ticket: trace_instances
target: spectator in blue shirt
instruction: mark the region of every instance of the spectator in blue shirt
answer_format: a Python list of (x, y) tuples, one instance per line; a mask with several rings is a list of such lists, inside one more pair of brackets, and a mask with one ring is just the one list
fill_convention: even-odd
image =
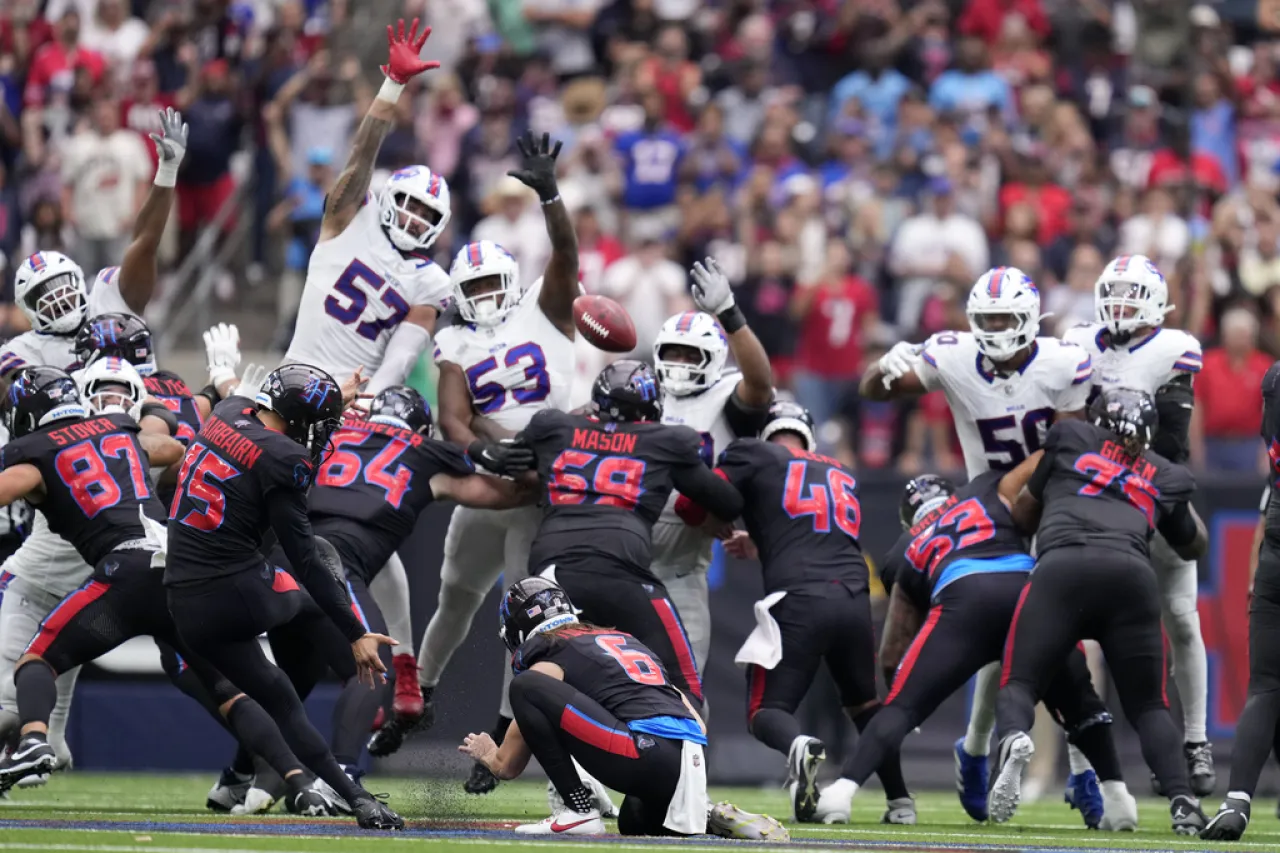
[(1009, 84), (988, 67), (988, 57), (984, 43), (976, 37), (966, 36), (958, 43), (955, 67), (941, 74), (934, 82), (930, 90), (929, 103), (938, 112), (959, 114), (969, 128), (980, 131), (986, 128), (988, 110), (998, 108), (1007, 126), (1013, 117), (1014, 104)]
[(675, 205), (679, 172), (685, 153), (685, 145), (680, 135), (666, 125), (663, 119), (665, 104), (663, 96), (657, 90), (651, 90), (643, 96), (644, 122), (640, 130), (622, 134), (615, 142), (615, 150), (622, 160), (623, 172), (622, 206), (630, 210), (650, 212)]
[(745, 173), (747, 151), (746, 147), (726, 136), (723, 111), (716, 103), (708, 103), (699, 117), (695, 133), (689, 141), (681, 171), (682, 178), (693, 183), (699, 193), (705, 193), (717, 187), (730, 190), (736, 187)]
[(1212, 156), (1217, 160), (1227, 178), (1229, 184), (1235, 184), (1239, 176), (1235, 110), (1232, 101), (1224, 96), (1217, 76), (1209, 72), (1203, 72), (1196, 76), (1194, 88), (1195, 106), (1191, 120), (1192, 150)]
[(911, 80), (889, 65), (892, 55), (882, 45), (874, 45), (867, 53), (864, 69), (849, 74), (839, 81), (833, 89), (828, 121), (832, 124), (847, 116), (846, 108), (851, 100), (859, 104), (870, 124), (867, 129), (878, 156), (882, 158), (890, 154), (893, 147), (899, 103), (911, 86)]

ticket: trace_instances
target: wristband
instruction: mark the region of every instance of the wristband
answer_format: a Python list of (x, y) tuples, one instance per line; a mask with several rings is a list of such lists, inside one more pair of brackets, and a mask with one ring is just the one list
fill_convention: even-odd
[(545, 206), (549, 206), (561, 201), (561, 196), (558, 192), (554, 197), (546, 200), (540, 200), (540, 204), (545, 207)]
[(733, 334), (747, 325), (745, 316), (739, 307), (735, 304), (721, 312), (717, 315), (717, 318), (727, 334)]
[(179, 424), (175, 413), (163, 404), (157, 403), (144, 403), (140, 412), (140, 418), (149, 416), (158, 418), (164, 422), (168, 428), (171, 436), (176, 434)]
[(390, 77), (386, 77), (375, 98), (393, 105), (397, 103), (405, 87), (405, 84), (393, 81)]
[(205, 397), (211, 404), (215, 405), (223, 399), (215, 384), (210, 383), (196, 393), (197, 395)]
[(235, 371), (229, 367), (222, 366), (210, 368), (209, 373), (210, 384), (215, 388), (227, 381), (235, 378)]
[(158, 164), (153, 183), (156, 187), (171, 188), (175, 187), (180, 164), (180, 160), (167, 160), (161, 159)]

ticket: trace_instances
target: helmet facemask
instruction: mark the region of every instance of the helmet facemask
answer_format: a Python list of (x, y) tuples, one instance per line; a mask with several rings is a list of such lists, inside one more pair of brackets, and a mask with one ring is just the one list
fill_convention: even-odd
[(655, 363), (663, 389), (675, 396), (686, 396), (707, 389), (712, 383), (711, 371), (714, 354), (691, 341), (679, 343), (664, 343), (657, 348)]
[(1114, 336), (1126, 338), (1140, 328), (1160, 326), (1168, 309), (1158, 303), (1159, 299), (1146, 282), (1124, 279), (1098, 280), (1095, 289), (1095, 300), (1098, 319)]
[(22, 306), (35, 330), (57, 334), (69, 334), (79, 329), (87, 312), (86, 291), (83, 279), (75, 272), (68, 271), (51, 277), (35, 285), (23, 295)]
[(382, 224), (393, 244), (404, 252), (425, 251), (431, 247), (447, 225), (449, 212), (440, 209), (437, 200), (409, 194), (403, 188), (391, 193), (382, 206), (381, 217)]
[(122, 379), (110, 378), (102, 378), (91, 383), (84, 389), (91, 410), (94, 414), (103, 415), (116, 413), (125, 414), (137, 419), (141, 413), (143, 398), (137, 398), (135, 389)]
[(482, 275), (459, 283), (456, 288), (456, 296), (459, 313), (470, 322), (483, 326), (492, 326), (501, 322), (515, 306), (515, 301), (512, 296), (514, 277), (509, 271)]
[(966, 311), (974, 337), (981, 352), (990, 360), (997, 363), (1008, 361), (1033, 342), (1039, 331), (1039, 316), (1033, 311), (1019, 311), (1007, 306), (992, 306), (981, 308), (970, 307)]

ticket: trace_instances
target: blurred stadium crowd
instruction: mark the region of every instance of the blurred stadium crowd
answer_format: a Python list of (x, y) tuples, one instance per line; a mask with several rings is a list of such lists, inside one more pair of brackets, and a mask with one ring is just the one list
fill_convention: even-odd
[[(371, 21), (420, 15), (436, 29), (425, 54), (443, 65), (407, 99), (379, 158), (384, 171), (421, 161), (450, 180), (454, 221), (433, 252), (444, 265), (467, 238), (498, 240), (534, 275), (550, 251), (536, 200), (505, 173), (517, 164), (516, 138), (526, 127), (566, 141), (561, 190), (575, 212), (585, 289), (617, 297), (633, 314), (644, 355), (662, 320), (687, 303), (686, 267), (713, 254), (735, 281), (740, 302), (773, 359), (776, 375), (825, 425), (822, 438), (862, 468), (958, 469), (960, 457), (940, 392), (911, 407), (858, 401), (855, 386), (865, 363), (890, 343), (964, 325), (963, 299), (975, 278), (992, 265), (1018, 266), (1038, 282), (1050, 334), (1092, 317), (1093, 281), (1114, 254), (1145, 253), (1169, 278), (1174, 325), (1194, 331), (1206, 344), (1192, 462), (1210, 470), (1261, 471), (1259, 383), (1280, 345), (1280, 34), (1267, 31), (1269, 2), (1194, 6), (1184, 0), (219, 0), (6, 0), (0, 7), (0, 264), (7, 287), (15, 264), (36, 248), (68, 251), (89, 273), (118, 261), (152, 169), (146, 137), (159, 106), (179, 106), (192, 127), (166, 263), (176, 269), (204, 229), (245, 230), (244, 246), (217, 274), (217, 294), (229, 314), (266, 286), (286, 341), (325, 195), (376, 83), (381, 31)], [(0, 318), (6, 334), (23, 322), (9, 304)], [(185, 281), (173, 277), (165, 301), (180, 297)]]

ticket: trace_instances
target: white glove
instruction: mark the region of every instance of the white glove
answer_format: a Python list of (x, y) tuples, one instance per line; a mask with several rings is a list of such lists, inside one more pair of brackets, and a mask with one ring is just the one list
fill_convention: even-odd
[(729, 281), (713, 257), (707, 257), (704, 262), (695, 262), (690, 273), (693, 280), (691, 287), (692, 299), (699, 310), (715, 316), (735, 306), (735, 301)]
[(182, 119), (181, 113), (171, 107), (159, 112), (161, 127), (161, 134), (152, 133), (148, 135), (155, 145), (159, 159), (154, 182), (156, 186), (167, 187), (174, 187), (179, 167), (185, 155), (188, 142), (188, 126)]
[(231, 390), (228, 396), (240, 396), (255, 400), (268, 373), (265, 367), (254, 364), (248, 364), (242, 374), (240, 384), (235, 388)]
[(219, 323), (204, 332), (203, 337), (206, 349), (206, 358), (211, 383), (216, 387), (235, 376), (235, 370), (241, 361), (238, 329), (234, 324)]
[(914, 369), (914, 362), (922, 348), (921, 345), (899, 342), (880, 358), (878, 364), (879, 370), (883, 374), (884, 384), (887, 389), (892, 382)]

